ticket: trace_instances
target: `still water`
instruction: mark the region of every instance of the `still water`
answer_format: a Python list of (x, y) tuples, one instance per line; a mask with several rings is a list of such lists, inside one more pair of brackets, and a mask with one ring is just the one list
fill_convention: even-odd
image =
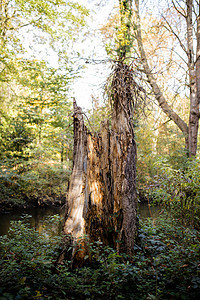
[(52, 207), (45, 208), (41, 208), (37, 207), (39, 208), (33, 208), (25, 210), (24, 212), (14, 211), (11, 213), (6, 213), (0, 214), (0, 235), (4, 235), (7, 234), (11, 223), (9, 222), (13, 221), (17, 221), (20, 220), (23, 215), (27, 214), (31, 216), (29, 220), (31, 227), (37, 229), (35, 230), (39, 230), (46, 218), (57, 214), (61, 216), (64, 216), (64, 208)]
[[(0, 235), (4, 235), (8, 233), (8, 230), (10, 226), (10, 222), (20, 220), (24, 213), (30, 215), (31, 215), (30, 221), (30, 225), (38, 231), (47, 217), (52, 216), (56, 214), (60, 215), (61, 217), (64, 216), (64, 208), (53, 207), (49, 207), (47, 208), (34, 208), (27, 210), (23, 212), (16, 212), (0, 214)], [(150, 207), (146, 204), (140, 204), (139, 206), (138, 213), (141, 219), (143, 219), (151, 217), (155, 218), (159, 213), (160, 209), (157, 207)]]
[(140, 219), (155, 218), (159, 216), (161, 211), (161, 208), (157, 206), (149, 206), (147, 203), (143, 204), (145, 203), (141, 204), (140, 202), (138, 209), (138, 214), (140, 218)]

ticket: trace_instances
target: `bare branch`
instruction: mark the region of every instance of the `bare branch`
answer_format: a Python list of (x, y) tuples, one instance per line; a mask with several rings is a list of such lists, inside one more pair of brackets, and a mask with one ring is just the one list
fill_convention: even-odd
[[(179, 3), (177, 1), (175, 2), (179, 5), (180, 9), (178, 9), (174, 2), (174, 0), (172, 0), (172, 2), (174, 6), (174, 7), (179, 14), (185, 18), (187, 17), (185, 10), (181, 7)], [(181, 8), (183, 11), (182, 13), (180, 10)]]
[(173, 34), (177, 39), (178, 40), (181, 47), (188, 56), (187, 48), (186, 50), (186, 48), (182, 42), (180, 38), (173, 29), (172, 27), (165, 17), (162, 15), (162, 17), (165, 21), (169, 27), (169, 28), (163, 24), (163, 27), (167, 29), (169, 32), (173, 33)]
[(154, 76), (151, 72), (144, 47), (142, 40), (141, 25), (140, 17), (139, 12), (139, 1), (135, 0), (136, 11), (137, 23), (137, 27), (136, 31), (137, 39), (139, 50), (141, 57), (142, 63), (145, 70), (148, 81), (154, 93), (156, 99), (163, 111), (168, 117), (174, 121), (174, 122), (185, 135), (186, 143), (187, 141), (188, 131), (188, 127), (184, 120), (180, 118), (180, 116), (170, 107), (163, 94), (163, 93), (158, 85), (156, 80)]
[(161, 126), (163, 126), (170, 122), (172, 120), (170, 119), (167, 120), (163, 123), (157, 127), (152, 129), (154, 130), (152, 131), (155, 131), (161, 128), (163, 127)]

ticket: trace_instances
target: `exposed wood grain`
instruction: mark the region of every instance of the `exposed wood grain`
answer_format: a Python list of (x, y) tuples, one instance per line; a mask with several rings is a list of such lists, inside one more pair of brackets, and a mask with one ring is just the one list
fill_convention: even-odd
[[(119, 65), (116, 69), (112, 84), (114, 86), (117, 84), (119, 88), (114, 88), (114, 96), (115, 100), (114, 104), (111, 125), (111, 127), (106, 119), (102, 124), (100, 134), (94, 136), (90, 133), (84, 124), (82, 112), (80, 108), (74, 102), (74, 162), (67, 202), (68, 211), (66, 215), (66, 220), (64, 228), (64, 232), (73, 236), (74, 241), (86, 234), (91, 241), (99, 240), (114, 247), (120, 252), (122, 251), (132, 255), (136, 230), (136, 148), (134, 138), (132, 123), (132, 109), (130, 104), (132, 96), (130, 86), (130, 81), (124, 72), (121, 73), (121, 66), (124, 70), (124, 65)], [(83, 259), (84, 250), (81, 255), (78, 255), (79, 259)], [(77, 257), (76, 250), (73, 255)], [(83, 248), (84, 242), (81, 243)]]

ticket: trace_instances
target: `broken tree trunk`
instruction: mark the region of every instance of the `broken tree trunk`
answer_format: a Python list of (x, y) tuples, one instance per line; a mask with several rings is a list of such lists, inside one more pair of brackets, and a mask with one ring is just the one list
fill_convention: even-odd
[(83, 214), (84, 202), (85, 198), (84, 191), (85, 180), (87, 164), (87, 129), (84, 123), (82, 112), (81, 108), (77, 106), (77, 105), (74, 99), (74, 142), (73, 165), (73, 170), (70, 182), (67, 204), (66, 220), (64, 228), (64, 233), (70, 233), (76, 239), (84, 234), (84, 221)]
[[(115, 69), (112, 81), (113, 99), (114, 99), (111, 126), (107, 120), (103, 122), (100, 133), (94, 136), (88, 130), (84, 124), (82, 112), (74, 101), (74, 162), (67, 202), (68, 212), (67, 210), (64, 232), (72, 235), (73, 239), (75, 240), (86, 234), (91, 241), (99, 240), (106, 244), (111, 245), (119, 251), (132, 255), (136, 230), (136, 148), (134, 137), (132, 122), (133, 117), (132, 104), (133, 93), (134, 87), (131, 73), (125, 64), (119, 63)], [(84, 251), (82, 251), (80, 256), (84, 256)]]

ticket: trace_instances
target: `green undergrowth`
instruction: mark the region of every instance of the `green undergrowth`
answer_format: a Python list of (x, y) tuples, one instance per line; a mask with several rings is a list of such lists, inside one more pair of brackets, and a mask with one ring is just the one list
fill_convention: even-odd
[(46, 163), (37, 161), (37, 162), (28, 163), (21, 166), (21, 170), (11, 170), (9, 167), (5, 166), (3, 172), (0, 165), (0, 208), (3, 210), (8, 210), (13, 208), (34, 206), (49, 205), (59, 205), (64, 203), (66, 196), (66, 192), (70, 174), (70, 168), (68, 164), (60, 164), (52, 161)]
[(123, 254), (118, 254), (113, 248), (103, 246), (101, 242), (88, 243), (89, 254), (85, 258), (84, 266), (71, 270), (71, 261), (66, 260), (63, 264), (57, 265), (57, 259), (61, 252), (63, 237), (56, 234), (56, 227), (60, 220), (58, 216), (50, 217), (45, 224), (46, 230), (40, 234), (29, 226), (26, 218), (13, 223), (7, 236), (0, 237), (0, 299), (136, 299), (140, 300), (147, 299), (200, 299), (200, 233), (196, 230), (184, 227), (175, 220), (164, 214), (155, 220), (149, 219), (140, 223), (135, 245), (135, 257), (128, 257)]
[(149, 177), (149, 179), (145, 181), (145, 185), (142, 186), (142, 194), (145, 199), (150, 201), (154, 204), (162, 207), (168, 209), (172, 215), (179, 219), (182, 225), (191, 227), (200, 230), (200, 159), (188, 158), (183, 156), (178, 159), (178, 157), (167, 157), (157, 158), (156, 162), (154, 162), (154, 176)]

